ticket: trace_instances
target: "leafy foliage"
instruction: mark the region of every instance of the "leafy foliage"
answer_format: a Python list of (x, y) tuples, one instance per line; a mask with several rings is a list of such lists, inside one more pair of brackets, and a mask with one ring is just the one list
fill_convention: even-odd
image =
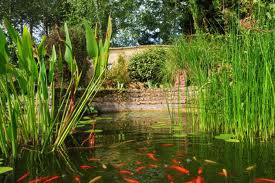
[(114, 83), (118, 86), (116, 87), (126, 87), (126, 86), (130, 81), (130, 79), (128, 71), (128, 61), (121, 55), (119, 55), (119, 57), (117, 61), (112, 67), (108, 72), (107, 70), (106, 80), (105, 84), (107, 84), (110, 82), (116, 82)]
[(167, 59), (166, 54), (166, 50), (164, 49), (159, 48), (155, 49), (150, 49), (144, 52), (140, 53), (137, 54), (130, 59), (129, 66), (128, 65), (129, 74), (130, 78), (136, 81), (142, 82), (146, 82), (150, 81), (155, 84), (159, 83), (162, 81), (162, 77), (160, 74), (161, 69), (162, 65), (165, 61)]

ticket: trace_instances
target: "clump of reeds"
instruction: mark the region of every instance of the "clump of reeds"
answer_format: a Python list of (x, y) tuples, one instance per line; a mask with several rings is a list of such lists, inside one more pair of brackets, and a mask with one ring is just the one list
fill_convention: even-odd
[(252, 140), (256, 137), (266, 140), (275, 134), (275, 64), (274, 60), (275, 56), (274, 31), (270, 28), (274, 27), (274, 23), (261, 14), (265, 10), (259, 9), (254, 17), (256, 21), (254, 29), (247, 29), (243, 28), (239, 25), (234, 24), (230, 32), (222, 36), (210, 35), (197, 35), (190, 38), (183, 38), (178, 41), (174, 48), (178, 54), (176, 61), (183, 65), (182, 69), (186, 70), (191, 83), (198, 88), (198, 94), (196, 103), (199, 110), (199, 123), (198, 125), (201, 130), (217, 133), (232, 133), (241, 139), (248, 138)]

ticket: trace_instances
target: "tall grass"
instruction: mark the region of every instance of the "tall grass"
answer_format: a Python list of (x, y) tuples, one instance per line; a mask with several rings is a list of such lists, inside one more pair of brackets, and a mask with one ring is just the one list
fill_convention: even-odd
[[(18, 146), (25, 145), (30, 145), (43, 152), (49, 149), (54, 150), (63, 145), (66, 137), (71, 133), (77, 122), (84, 112), (85, 106), (95, 94), (102, 82), (102, 77), (106, 67), (108, 59), (108, 52), (112, 30), (111, 27), (111, 19), (109, 19), (109, 24), (106, 36), (105, 42), (96, 40), (96, 32), (92, 31), (87, 23), (85, 23), (87, 44), (87, 51), (94, 62), (94, 76), (85, 90), (78, 100), (76, 97), (81, 73), (79, 73), (77, 65), (72, 53), (72, 47), (66, 23), (65, 25), (66, 39), (64, 42), (66, 48), (64, 58), (69, 68), (71, 76), (68, 87), (61, 89), (62, 93), (60, 100), (56, 100), (55, 75), (55, 69), (58, 64), (60, 69), (63, 58), (60, 50), (58, 55), (54, 46), (49, 60), (46, 56), (45, 36), (43, 37), (39, 45), (36, 47), (26, 26), (21, 37), (6, 19), (4, 23), (8, 33), (16, 50), (17, 61), (17, 65), (12, 64), (10, 55), (7, 48), (8, 46), (4, 32), (0, 28), (0, 94), (0, 127), (0, 149), (7, 157), (11, 151), (15, 158), (18, 151)], [(58, 79), (63, 81), (63, 77)]]
[(225, 35), (210, 35), (200, 34), (187, 38), (182, 38), (176, 42), (173, 50), (177, 55), (172, 61), (173, 63), (166, 64), (168, 69), (172, 66), (177, 65), (176, 69), (182, 69), (188, 72), (188, 78), (194, 86), (198, 87), (198, 94), (196, 104), (199, 110), (199, 120), (198, 125), (200, 130), (217, 133), (232, 133), (241, 139), (248, 138), (252, 140), (256, 137), (266, 140), (272, 137), (275, 133), (275, 64), (274, 60), (275, 56), (274, 21), (273, 22), (263, 13), (267, 10), (259, 7), (253, 17), (256, 21), (253, 29), (243, 29), (238, 23), (231, 27), (231, 31)]

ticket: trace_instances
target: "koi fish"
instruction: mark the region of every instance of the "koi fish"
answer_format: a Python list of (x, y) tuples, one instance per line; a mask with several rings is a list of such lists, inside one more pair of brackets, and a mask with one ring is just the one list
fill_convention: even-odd
[(20, 182), (27, 178), (30, 174), (31, 173), (27, 172), (22, 175), (24, 176), (22, 176), (16, 180), (18, 181), (16, 182)]
[(203, 170), (200, 166), (198, 169), (198, 175), (201, 175), (203, 171)]
[(44, 181), (48, 179), (49, 177), (50, 176), (45, 176), (43, 177), (38, 177), (28, 182), (29, 183), (39, 183)]
[(107, 169), (107, 166), (104, 164), (102, 164), (102, 168), (105, 169)]
[(180, 161), (175, 159), (174, 159), (172, 160), (171, 160), (173, 164), (178, 165), (180, 164)]
[(122, 162), (118, 164), (112, 164), (112, 166), (116, 169), (120, 169), (121, 167), (126, 165), (126, 163), (124, 162)]
[(80, 168), (82, 169), (86, 169), (95, 168), (95, 166), (83, 165), (81, 165)]
[(267, 178), (256, 178), (254, 182), (257, 183), (262, 183), (266, 182), (271, 183), (275, 183), (275, 180), (274, 180)]
[(139, 166), (141, 167), (137, 167), (136, 170), (135, 168), (136, 172), (139, 172), (147, 167), (143, 166)]
[(133, 173), (131, 171), (127, 170), (120, 170), (119, 173), (122, 174), (129, 175), (133, 175)]
[(217, 162), (210, 160), (204, 160), (205, 163), (212, 164), (217, 164)]
[(252, 166), (247, 167), (245, 170), (249, 172), (250, 171), (251, 171), (256, 168), (256, 165), (252, 165)]
[(88, 158), (88, 161), (101, 161), (101, 159), (95, 158)]
[(158, 168), (158, 165), (153, 164), (149, 164), (148, 167), (149, 168)]
[(195, 179), (195, 183), (204, 183), (202, 176), (197, 176), (196, 181)]
[(55, 181), (61, 178), (61, 176), (53, 176), (48, 179), (42, 182), (45, 183), (50, 183)]
[(189, 170), (188, 170), (181, 166), (173, 165), (169, 167), (169, 168), (177, 171), (184, 174), (189, 174)]
[(89, 181), (89, 183), (94, 183), (102, 178), (102, 176), (98, 176)]
[(169, 174), (167, 174), (166, 177), (169, 183), (174, 183), (174, 177)]
[(222, 172), (219, 172), (218, 175), (227, 177), (228, 175), (227, 170), (226, 169), (222, 169)]
[(174, 144), (160, 144), (160, 146), (165, 147), (170, 147), (176, 145)]
[(124, 177), (123, 179), (128, 183), (141, 183), (139, 181), (135, 179), (129, 178)]
[(151, 160), (158, 161), (158, 159), (156, 158), (154, 153), (147, 153), (147, 157), (151, 159)]
[(81, 177), (79, 176), (74, 176), (73, 178), (73, 182), (80, 182), (81, 181)]
[(140, 165), (143, 163), (141, 161), (137, 161), (133, 164)]

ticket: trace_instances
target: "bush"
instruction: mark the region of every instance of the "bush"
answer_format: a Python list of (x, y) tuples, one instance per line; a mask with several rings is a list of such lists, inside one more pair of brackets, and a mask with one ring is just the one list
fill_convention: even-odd
[(128, 68), (130, 78), (134, 81), (143, 82), (150, 82), (154, 84), (158, 84), (162, 82), (162, 77), (160, 73), (161, 69), (161, 68), (167, 57), (166, 51), (167, 50), (158, 48), (156, 49), (150, 49), (144, 52), (136, 54), (132, 59), (131, 57)]
[(116, 84), (118, 88), (120, 84), (121, 87), (126, 87), (130, 80), (128, 72), (128, 63), (122, 55), (119, 55), (119, 57), (117, 61), (117, 64), (116, 62), (108, 72), (107, 70), (107, 73), (106, 80), (109, 84), (111, 80), (112, 85)]

